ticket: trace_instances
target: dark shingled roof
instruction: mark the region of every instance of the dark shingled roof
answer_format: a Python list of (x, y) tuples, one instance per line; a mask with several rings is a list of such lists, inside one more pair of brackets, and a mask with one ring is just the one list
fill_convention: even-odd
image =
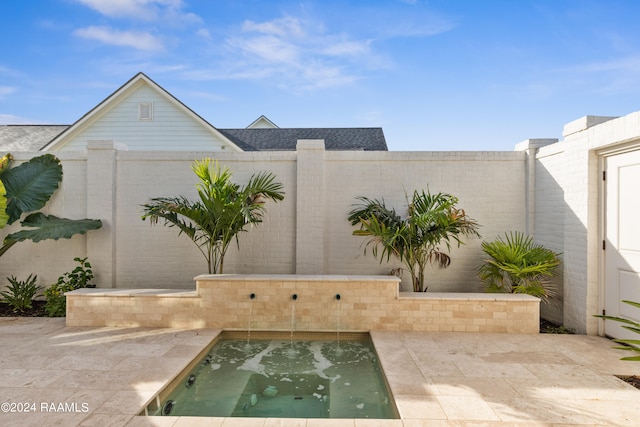
[(351, 150), (384, 151), (388, 150), (382, 128), (287, 128), (265, 129), (258, 128), (256, 129), (217, 129), (224, 135), (245, 151), (265, 151), (280, 150), (295, 151), (297, 140), (302, 139), (324, 139), (326, 150)]
[(0, 125), (0, 151), (6, 152), (27, 151), (38, 151), (46, 144), (70, 126), (66, 125)]
[[(256, 129), (217, 129), (244, 151), (295, 151), (297, 140), (302, 139), (324, 139), (326, 150), (351, 150), (384, 151), (388, 150), (382, 128), (282, 128), (268, 129), (260, 128)], [(0, 125), (0, 151), (6, 152), (25, 151), (38, 151), (58, 135), (69, 127), (68, 125)]]

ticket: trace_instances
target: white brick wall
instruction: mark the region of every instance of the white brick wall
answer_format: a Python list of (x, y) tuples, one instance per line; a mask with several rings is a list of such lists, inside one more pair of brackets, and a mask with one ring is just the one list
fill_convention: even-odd
[[(225, 272), (279, 274), (303, 273), (332, 274), (387, 274), (398, 262), (380, 265), (370, 254), (364, 257), (361, 246), (362, 239), (351, 235), (353, 228), (346, 219), (358, 195), (384, 199), (402, 212), (406, 206), (405, 193), (411, 194), (414, 189), (448, 192), (460, 198), (460, 205), (482, 225), (480, 231), (484, 239), (492, 239), (508, 230), (524, 229), (524, 154), (520, 152), (441, 152), (425, 153), (325, 152), (311, 142), (297, 152), (216, 153), (216, 157), (233, 172), (235, 182), (243, 184), (257, 171), (272, 171), (284, 185), (285, 201), (278, 203), (270, 202), (264, 223), (240, 236), (240, 252), (233, 243), (225, 259)], [(104, 228), (89, 235), (90, 260), (93, 264), (101, 287), (141, 288), (146, 287), (189, 288), (193, 286), (193, 276), (207, 272), (204, 258), (188, 238), (178, 235), (177, 229), (150, 225), (140, 219), (143, 204), (151, 197), (185, 195), (195, 199), (197, 180), (190, 167), (192, 161), (212, 155), (205, 152), (160, 152), (110, 151), (107, 143), (101, 142), (89, 151), (90, 172), (86, 170), (87, 154), (75, 152), (58, 152), (64, 160), (65, 180), (49, 208), (58, 215), (72, 209), (78, 217), (95, 217), (103, 220)], [(49, 283), (73, 265), (73, 257), (87, 255), (87, 236), (78, 236), (69, 243), (61, 242), (25, 243), (17, 246), (0, 261), (6, 269), (6, 274), (44, 273)], [(480, 239), (472, 238), (462, 248), (452, 250), (453, 263), (447, 270), (434, 269), (427, 274), (431, 291), (476, 291), (480, 289), (475, 275), (482, 258)], [(87, 195), (87, 185), (93, 190)]]
[(597, 319), (592, 316), (598, 314), (600, 305), (599, 277), (601, 229), (600, 225), (604, 219), (600, 213), (600, 192), (599, 149), (612, 149), (640, 139), (640, 111), (621, 118), (602, 120), (576, 120), (571, 124), (584, 123), (581, 130), (572, 125), (572, 130), (563, 141), (539, 149), (536, 163), (535, 236), (537, 241), (563, 253), (563, 271), (562, 275), (563, 301), (561, 316), (565, 325), (582, 333), (597, 334)]
[[(599, 306), (599, 242), (601, 238), (599, 150), (640, 140), (640, 112), (570, 133), (564, 141), (538, 148), (533, 171), (528, 170), (526, 152), (326, 152), (311, 144), (297, 152), (221, 152), (214, 155), (233, 172), (235, 181), (244, 185), (252, 174), (263, 170), (272, 171), (285, 186), (285, 201), (270, 204), (263, 224), (240, 236), (240, 252), (233, 244), (225, 260), (226, 273), (290, 274), (294, 273), (353, 274), (386, 274), (400, 263), (380, 264), (370, 254), (362, 255), (362, 238), (354, 237), (346, 217), (359, 195), (383, 199), (403, 214), (406, 206), (405, 195), (421, 189), (451, 193), (460, 199), (460, 206), (481, 224), (482, 239), (490, 240), (511, 230), (526, 231), (529, 219), (535, 231), (535, 240), (563, 254), (562, 274), (557, 280), (563, 294), (559, 306), (545, 307), (547, 317), (563, 320), (565, 325), (586, 333), (597, 334), (596, 314)], [(57, 152), (64, 165), (64, 181), (44, 212), (75, 218), (98, 217), (105, 222), (104, 230), (60, 242), (19, 243), (0, 259), (0, 276), (38, 274), (44, 284), (52, 284), (59, 275), (74, 268), (73, 257), (89, 256), (96, 269), (99, 286), (193, 288), (193, 277), (206, 271), (205, 261), (192, 242), (172, 229), (161, 226), (151, 227), (140, 219), (141, 205), (151, 197), (181, 195), (196, 197), (196, 179), (190, 167), (193, 160), (211, 156), (211, 152), (128, 151), (96, 152), (89, 150), (89, 162), (86, 152)], [(482, 261), (481, 239), (470, 239), (463, 247), (453, 250), (451, 268), (430, 270), (427, 277), (430, 291), (478, 291), (476, 270)], [(527, 212), (527, 190), (533, 188), (535, 212)], [(15, 153), (17, 163), (42, 153)], [(16, 230), (15, 225), (2, 230), (0, 237)], [(527, 175), (535, 177), (535, 183), (527, 183)]]
[[(86, 256), (86, 236), (77, 235), (68, 240), (64, 239), (57, 241), (43, 241), (36, 244), (29, 241), (21, 242), (16, 244), (0, 258), (0, 288), (7, 284), (5, 277), (13, 275), (24, 281), (29, 274), (34, 273), (38, 275), (38, 283), (43, 286), (53, 284), (62, 273), (72, 270), (76, 265), (72, 258)], [(63, 179), (59, 188), (41, 212), (58, 216), (77, 219), (86, 217), (86, 202), (87, 198), (86, 187), (86, 154), (77, 152), (69, 152), (58, 155), (63, 165)], [(12, 153), (15, 159), (13, 165), (15, 166), (43, 153), (25, 152)], [(12, 225), (0, 230), (0, 239), (4, 239), (5, 235), (20, 230), (19, 221)]]

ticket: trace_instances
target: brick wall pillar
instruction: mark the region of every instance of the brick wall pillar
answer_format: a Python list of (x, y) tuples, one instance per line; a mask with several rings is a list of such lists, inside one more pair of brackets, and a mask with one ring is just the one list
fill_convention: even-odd
[(297, 140), (297, 179), (296, 202), (296, 274), (324, 274), (324, 236), (325, 206), (324, 185), (324, 140)]
[(557, 139), (528, 139), (516, 145), (516, 151), (525, 151), (527, 160), (525, 168), (525, 185), (526, 191), (525, 222), (526, 226), (525, 233), (535, 237), (535, 211), (536, 173), (535, 169), (536, 163), (536, 155), (540, 147), (552, 144), (558, 141)]
[(88, 260), (92, 265), (94, 273), (96, 277), (95, 282), (99, 288), (116, 288), (116, 282), (115, 202), (116, 188), (115, 182), (116, 174), (116, 152), (113, 141), (107, 140), (89, 141), (87, 147), (87, 218), (102, 220), (102, 228), (91, 232), (87, 233), (87, 252)]

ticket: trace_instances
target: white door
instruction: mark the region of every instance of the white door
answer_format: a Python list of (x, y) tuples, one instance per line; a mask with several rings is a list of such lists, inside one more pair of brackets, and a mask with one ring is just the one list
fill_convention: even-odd
[[(626, 300), (640, 302), (640, 150), (606, 157), (606, 178), (605, 182), (606, 194), (605, 253), (604, 257), (605, 263), (604, 285), (605, 293), (604, 307), (607, 315), (623, 317), (640, 322), (640, 309), (620, 302)], [(605, 334), (614, 338), (631, 339), (640, 339), (639, 335), (622, 328), (619, 322), (608, 320), (605, 323)]]

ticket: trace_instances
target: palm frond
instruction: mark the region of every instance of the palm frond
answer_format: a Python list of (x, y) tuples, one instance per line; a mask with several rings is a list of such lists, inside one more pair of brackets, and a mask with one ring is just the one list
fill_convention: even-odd
[(486, 259), (478, 271), (478, 277), (484, 283), (487, 290), (491, 292), (523, 293), (539, 297), (546, 302), (555, 296), (555, 289), (548, 279), (556, 274), (556, 270), (560, 263), (559, 255), (540, 244), (535, 243), (532, 237), (520, 232), (508, 232), (504, 237), (500, 236), (491, 242), (481, 242), (482, 249), (490, 258)]
[(179, 234), (185, 234), (196, 244), (207, 260), (209, 273), (222, 273), (224, 259), (228, 246), (234, 239), (239, 246), (238, 234), (247, 231), (246, 226), (261, 223), (265, 211), (264, 200), (280, 201), (284, 199), (283, 185), (275, 181), (275, 177), (272, 173), (262, 172), (251, 177), (247, 185), (243, 188), (231, 181), (231, 173), (228, 168), (223, 168), (216, 160), (205, 159), (192, 163), (192, 169), (200, 181), (196, 184), (199, 200), (193, 203), (184, 196), (155, 198), (143, 205), (142, 220), (149, 219), (153, 225), (163, 218), (165, 226), (176, 227), (180, 230)]
[(397, 214), (395, 210), (386, 206), (384, 200), (372, 199), (362, 196), (357, 198), (360, 202), (348, 215), (348, 219), (352, 225), (358, 225), (359, 229), (353, 231), (353, 235), (368, 238), (363, 244), (365, 254), (369, 247), (375, 257), (388, 262), (392, 255), (405, 264), (407, 270), (411, 273), (414, 291), (425, 291), (424, 270), (428, 263), (436, 264), (444, 268), (450, 264), (451, 258), (445, 251), (438, 248), (442, 243), (448, 252), (454, 242), (459, 246), (463, 243), (461, 236), (479, 235), (477, 231), (478, 225), (476, 221), (467, 216), (464, 210), (456, 208), (457, 198), (443, 193), (434, 194), (415, 191), (411, 199), (407, 198), (407, 216), (404, 218)]

